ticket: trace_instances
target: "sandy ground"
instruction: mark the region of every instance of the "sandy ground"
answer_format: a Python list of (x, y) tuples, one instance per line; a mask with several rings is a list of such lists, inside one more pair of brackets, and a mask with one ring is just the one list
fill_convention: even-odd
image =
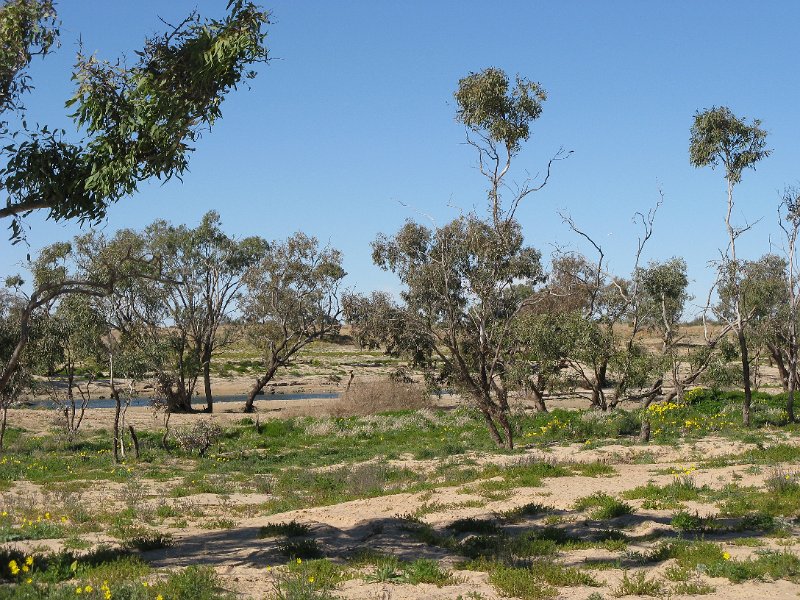
[[(740, 453), (753, 445), (711, 437), (696, 442), (670, 446), (607, 445), (589, 450), (578, 444), (525, 451), (530, 459), (562, 463), (602, 461), (615, 467), (614, 475), (602, 477), (573, 476), (545, 479), (541, 487), (516, 489), (508, 498), (487, 502), (469, 484), (417, 493), (402, 493), (273, 515), (260, 514), (269, 494), (199, 494), (182, 498), (169, 498), (168, 489), (179, 482), (139, 480), (145, 502), (154, 507), (165, 502), (181, 508), (194, 507), (202, 508), (202, 519), (189, 519), (188, 527), (165, 527), (176, 543), (171, 548), (145, 553), (154, 566), (171, 568), (199, 564), (212, 565), (222, 577), (227, 587), (246, 598), (267, 598), (273, 590), (273, 579), (266, 566), (284, 564), (286, 560), (278, 551), (278, 540), (258, 537), (262, 525), (296, 520), (309, 525), (326, 556), (340, 560), (366, 549), (391, 553), (403, 559), (432, 558), (454, 570), (460, 557), (414, 540), (399, 517), (426, 508), (424, 520), (439, 531), (457, 519), (468, 517), (483, 518), (533, 502), (549, 505), (564, 525), (580, 536), (595, 526), (571, 508), (577, 499), (599, 491), (615, 495), (652, 481), (660, 485), (672, 480), (669, 469), (682, 470), (710, 457)], [(336, 595), (352, 600), (465, 599), (470, 597), (494, 600), (500, 597), (484, 573), (455, 570), (456, 584), (445, 586), (366, 583), (360, 578), (343, 583)], [(624, 530), (634, 540), (630, 550), (645, 550), (657, 540), (675, 536), (668, 524), (674, 511), (646, 510), (634, 499), (635, 512), (606, 524)], [(784, 581), (732, 584), (726, 579), (703, 579), (717, 587), (706, 599), (798, 598), (800, 585)], [(283, 400), (277, 395), (261, 397), (256, 403), (259, 419), (308, 415), (319, 416), (329, 414), (336, 399)], [(694, 471), (695, 483), (718, 489), (729, 483), (741, 486), (762, 485), (769, 469), (756, 472), (742, 466)], [(20, 482), (0, 496), (2, 506), (44, 506), (53, 499), (46, 490), (26, 482)], [(608, 598), (624, 573), (620, 569), (590, 572), (608, 588), (571, 587), (559, 589), (559, 598), (582, 600), (595, 591)], [(93, 505), (124, 507), (125, 485), (107, 482), (83, 492), (80, 500)], [(203, 418), (226, 424), (243, 418), (239, 403), (219, 404), (213, 414), (172, 415), (171, 424), (177, 427)], [(46, 431), (54, 415), (44, 409), (11, 409), (8, 423), (30, 430)], [(148, 408), (129, 408), (126, 421), (139, 429), (161, 428), (163, 416)], [(734, 558), (745, 558), (762, 549), (790, 550), (796, 538), (785, 540), (763, 537), (763, 548), (725, 546)], [(603, 550), (582, 550), (561, 554), (559, 561), (578, 567), (588, 559), (620, 557)], [(112, 409), (89, 409), (84, 427), (110, 429), (113, 421)], [(59, 540), (17, 543), (26, 550), (44, 547), (59, 548)], [(519, 456), (493, 455), (478, 457), (483, 462), (507, 463), (521, 460)], [(717, 512), (714, 506), (686, 502), (688, 510), (704, 515)], [(432, 461), (407, 460), (402, 465), (423, 472), (433, 467)], [(233, 527), (209, 529), (203, 525), (216, 518), (232, 519)], [(514, 529), (542, 527), (545, 517), (530, 517)], [(586, 406), (584, 401), (568, 400), (551, 402), (551, 406)], [(436, 402), (446, 409), (459, 403), (455, 397), (446, 396)], [(114, 543), (113, 539), (101, 534), (91, 534), (89, 541)], [(649, 574), (662, 573), (668, 563), (647, 570)], [(219, 386), (215, 391), (238, 393)], [(485, 502), (482, 506), (467, 506), (471, 502)], [(800, 465), (781, 465), (796, 470)], [(724, 536), (714, 540), (726, 543)]]

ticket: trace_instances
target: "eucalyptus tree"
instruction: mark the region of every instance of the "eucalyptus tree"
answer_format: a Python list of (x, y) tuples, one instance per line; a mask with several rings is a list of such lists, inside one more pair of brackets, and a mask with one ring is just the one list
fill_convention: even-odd
[[(689, 297), (687, 290), (688, 282), (686, 262), (680, 257), (661, 262), (652, 262), (637, 271), (635, 276), (639, 282), (639, 289), (641, 294), (640, 307), (642, 324), (645, 328), (658, 333), (661, 341), (660, 351), (653, 362), (652, 376), (658, 377), (651, 390), (661, 387), (664, 371), (669, 372), (674, 395), (683, 400), (684, 383), (681, 370), (684, 358), (679, 355), (680, 321)], [(650, 441), (650, 425), (647, 409), (656, 398), (655, 393), (645, 395), (642, 409), (640, 441)]]
[(250, 237), (238, 240), (226, 234), (222, 229), (219, 214), (212, 210), (203, 217), (198, 227), (191, 229), (185, 226), (173, 226), (163, 221), (157, 221), (147, 228), (144, 234), (151, 253), (160, 257), (162, 268), (163, 299), (171, 331), (186, 368), (181, 373), (189, 405), (197, 377), (202, 374), (208, 413), (213, 411), (210, 369), (213, 353), (234, 340), (234, 327), (228, 325), (244, 287), (247, 273), (267, 251), (267, 241), (257, 237)]
[(7, 400), (20, 391), (20, 382), (26, 379), (23, 374), (41, 358), (35, 351), (37, 326), (48, 311), (52, 311), (59, 301), (72, 296), (82, 296), (98, 300), (109, 297), (117, 285), (133, 274), (139, 274), (152, 267), (152, 262), (134, 247), (119, 248), (113, 253), (107, 252), (93, 256), (92, 261), (86, 261), (85, 240), (78, 237), (73, 243), (55, 243), (43, 249), (31, 265), (32, 281), (32, 291), (26, 294), (21, 277), (16, 277), (13, 283), (14, 309), (9, 315), (13, 315), (13, 323), (10, 327), (10, 338), (6, 336), (5, 347), (0, 365), (0, 397)]
[[(101, 374), (101, 357), (102, 337), (106, 333), (101, 316), (97, 311), (90, 297), (79, 294), (63, 296), (54, 309), (47, 316), (47, 336), (52, 352), (44, 354), (56, 362), (47, 371), (66, 378), (66, 384), (64, 398), (59, 394), (54, 395), (54, 400), (62, 412), (64, 427), (69, 439), (73, 439), (80, 429), (91, 395), (91, 387)], [(40, 345), (34, 340), (34, 346)]]
[[(113, 455), (116, 462), (124, 453), (124, 423), (127, 408), (135, 392), (136, 383), (150, 377), (155, 377), (160, 391), (167, 387), (164, 383), (165, 374), (170, 373), (169, 335), (165, 335), (162, 326), (162, 292), (160, 284), (164, 277), (160, 257), (150, 255), (143, 237), (133, 230), (121, 229), (110, 239), (98, 233), (90, 233), (76, 238), (74, 243), (79, 267), (83, 273), (96, 273), (100, 276), (113, 275), (113, 285), (108, 292), (92, 298), (92, 309), (97, 318), (98, 338), (96, 349), (98, 361), (105, 361), (109, 372), (108, 384), (115, 407), (113, 430)], [(127, 379), (127, 388), (121, 384)]]
[(798, 368), (798, 322), (800, 307), (800, 260), (797, 253), (798, 232), (800, 234), (800, 190), (792, 187), (785, 189), (779, 209), (779, 223), (785, 237), (786, 271), (785, 279), (787, 300), (787, 311), (786, 352), (788, 365), (787, 406), (787, 415), (790, 422), (794, 422), (795, 418), (794, 405), (797, 388)]
[(570, 326), (569, 319), (575, 314), (568, 311), (562, 312), (547, 310), (540, 310), (540, 306), (534, 305), (532, 310), (525, 311), (515, 318), (510, 332), (507, 365), (508, 379), (523, 396), (531, 400), (538, 411), (547, 412), (546, 395), (562, 387), (569, 387), (569, 380), (564, 376), (568, 365), (568, 357), (573, 353), (577, 343), (576, 337), (570, 334), (577, 330)]
[(399, 308), (387, 292), (374, 291), (369, 295), (364, 295), (353, 292), (347, 292), (342, 295), (342, 311), (344, 319), (351, 329), (351, 336), (361, 349), (375, 349), (384, 344), (389, 336), (388, 330), (396, 319)]
[[(94, 297), (109, 295), (117, 278), (117, 265), (109, 265), (101, 272), (82, 272), (74, 267), (72, 245), (67, 243), (57, 243), (43, 249), (39, 257), (32, 263), (33, 291), (27, 294), (23, 291), (21, 278), (17, 280), (16, 290), (18, 298), (19, 308), (17, 314), (18, 321), (13, 346), (0, 370), (0, 394), (4, 391), (22, 362), (23, 355), (31, 339), (33, 328), (33, 323), (39, 312), (53, 306), (54, 302), (60, 298), (72, 294), (77, 294)], [(132, 257), (118, 257), (124, 261)]]
[(373, 244), (373, 260), (380, 267), (396, 274), (404, 286), (402, 296), (406, 327), (426, 338), (450, 383), (469, 397), (480, 412), (495, 444), (512, 449), (514, 432), (510, 417), (509, 394), (514, 384), (507, 371), (512, 323), (529, 303), (529, 296), (518, 294), (519, 287), (531, 289), (541, 282), (543, 274), (539, 252), (525, 244), (521, 226), (514, 217), (522, 201), (548, 183), (553, 163), (567, 155), (560, 151), (551, 159), (540, 181), (523, 180), (509, 192), (508, 176), (515, 158), (531, 135), (533, 122), (540, 117), (546, 93), (539, 84), (518, 76), (513, 84), (501, 69), (488, 68), (462, 78), (454, 95), (457, 106), (456, 119), (466, 127), (467, 143), (477, 150), (478, 168), (487, 181), (488, 216), (484, 219), (473, 213), (463, 215), (443, 226), (430, 228), (409, 221), (392, 238), (381, 234)]
[(280, 368), (285, 367), (299, 351), (312, 342), (339, 330), (339, 311), (338, 288), (345, 273), (340, 252), (331, 248), (320, 248), (317, 240), (302, 233), (296, 233), (283, 242), (273, 241), (260, 259), (244, 276), (248, 294), (243, 296), (241, 306), (249, 339), (261, 354), (261, 372), (248, 394), (245, 406), (246, 413), (253, 411), (256, 397), (273, 378)]
[(432, 358), (433, 352), (429, 337), (415, 327), (415, 323), (408, 320), (407, 312), (385, 292), (372, 292), (369, 296), (348, 292), (342, 295), (342, 314), (346, 323), (350, 325), (352, 333), (360, 347), (375, 348), (383, 346), (387, 355), (395, 357), (406, 357), (412, 366), (423, 369), (428, 380), (433, 381), (437, 379)]
[(691, 164), (696, 167), (722, 166), (727, 187), (727, 210), (725, 214), (725, 223), (728, 236), (728, 244), (722, 255), (720, 267), (720, 277), (724, 278), (731, 287), (731, 312), (729, 322), (737, 337), (740, 352), (742, 379), (744, 394), (742, 413), (744, 423), (750, 427), (752, 393), (746, 327), (748, 316), (743, 308), (740, 288), (741, 268), (736, 249), (736, 241), (750, 226), (738, 227), (732, 223), (735, 186), (740, 183), (745, 169), (754, 168), (758, 162), (769, 155), (771, 151), (766, 148), (766, 133), (757, 119), (750, 124), (739, 118), (727, 107), (714, 107), (695, 114), (692, 127), (689, 152)]
[[(4, 287), (0, 289), (0, 371), (6, 375), (5, 382), (0, 389), (0, 409), (2, 413), (0, 420), (0, 450), (3, 449), (4, 439), (7, 423), (8, 410), (19, 398), (24, 393), (31, 390), (33, 383), (32, 371), (29, 367), (31, 361), (29, 357), (30, 351), (27, 344), (22, 352), (22, 358), (18, 359), (16, 367), (9, 369), (9, 363), (12, 356), (18, 352), (18, 348), (20, 333), (20, 315), (24, 312), (25, 306), (22, 298), (17, 289), (24, 283), (20, 277), (16, 276), (7, 279)], [(28, 324), (29, 331), (33, 328)]]
[[(598, 259), (594, 261), (579, 253), (573, 252), (557, 254), (552, 263), (552, 274), (546, 290), (559, 303), (563, 302), (563, 312), (559, 312), (561, 323), (560, 334), (573, 341), (565, 358), (573, 388), (579, 387), (587, 389), (591, 406), (604, 411), (614, 408), (620, 398), (607, 394), (607, 388), (611, 385), (610, 370), (617, 361), (621, 345), (626, 344), (620, 326), (630, 312), (631, 303), (630, 281), (613, 275), (608, 271), (603, 250), (585, 233), (579, 230), (571, 219), (567, 219), (570, 228), (588, 240), (598, 252)], [(639, 331), (635, 327), (634, 335)]]
[(721, 319), (727, 322), (734, 322), (737, 306), (747, 317), (748, 343), (748, 355), (755, 382), (758, 371), (758, 360), (761, 352), (767, 352), (778, 368), (785, 392), (788, 388), (787, 349), (789, 330), (789, 298), (787, 284), (787, 261), (777, 254), (767, 254), (756, 260), (739, 262), (739, 280), (735, 282), (730, 274), (721, 278), (718, 288), (719, 301), (715, 308), (715, 314)]
[[(0, 219), (10, 219), (11, 239), (18, 242), (23, 235), (22, 218), (34, 211), (43, 211), (53, 220), (76, 219), (93, 223), (103, 218), (110, 204), (135, 192), (140, 183), (155, 178), (163, 180), (184, 175), (194, 144), (221, 116), (221, 105), (229, 92), (254, 75), (253, 66), (268, 59), (265, 43), (268, 14), (257, 6), (243, 0), (229, 0), (224, 18), (203, 20), (195, 11), (164, 33), (146, 39), (132, 66), (123, 60), (105, 61), (79, 51), (72, 76), (77, 85), (74, 96), (66, 101), (80, 136), (70, 142), (65, 131), (42, 126), (27, 127), (23, 98), (32, 88), (28, 69), (34, 57), (50, 54), (58, 44), (59, 32), (56, 9), (52, 0), (7, 0), (0, 8), (0, 118), (0, 136), (4, 139), (0, 155), (0, 183), (8, 200), (0, 210)], [(9, 131), (9, 121), (12, 117), (23, 125), (16, 131)]]

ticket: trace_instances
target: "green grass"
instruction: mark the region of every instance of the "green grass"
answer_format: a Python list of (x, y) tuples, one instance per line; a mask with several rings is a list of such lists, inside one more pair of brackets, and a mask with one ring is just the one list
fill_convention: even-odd
[[(160, 594), (165, 598), (180, 600), (232, 600), (232, 596), (223, 590), (217, 576), (210, 567), (191, 566), (182, 570), (170, 572), (153, 580), (153, 570), (139, 558), (123, 552), (101, 548), (79, 557), (67, 552), (28, 556), (13, 550), (0, 551), (0, 567), (2, 578), (11, 585), (2, 586), (2, 597), (11, 600), (58, 600), (83, 596), (90, 598), (101, 598), (107, 592), (114, 598), (138, 600), (150, 600)], [(19, 571), (14, 574), (12, 567), (16, 567)]]
[(310, 528), (308, 525), (299, 523), (295, 520), (288, 522), (283, 522), (275, 524), (270, 524), (262, 526), (259, 530), (259, 537), (264, 538), (281, 536), (294, 537), (300, 537), (310, 535)]
[(708, 533), (720, 528), (714, 517), (709, 516), (702, 517), (697, 513), (692, 514), (685, 511), (680, 511), (673, 516), (670, 522), (671, 526), (681, 532), (702, 533)]
[(602, 520), (611, 519), (633, 513), (633, 508), (629, 505), (601, 492), (597, 492), (589, 496), (584, 497), (577, 500), (574, 505), (575, 510), (582, 511), (590, 510), (590, 517), (595, 520)]
[(361, 568), (370, 567), (370, 571), (363, 576), (365, 582), (392, 583), (416, 585), (425, 583), (440, 586), (448, 585), (454, 583), (452, 575), (440, 566), (438, 562), (434, 560), (421, 558), (413, 561), (403, 561), (393, 556), (378, 555), (364, 555), (356, 562)]
[(616, 469), (612, 466), (608, 464), (600, 462), (593, 462), (591, 463), (575, 463), (571, 465), (571, 469), (576, 473), (584, 476), (595, 477), (612, 476), (616, 474)]
[(578, 586), (596, 586), (600, 584), (590, 575), (577, 568), (566, 567), (556, 562), (550, 561), (534, 560), (528, 567), (518, 567), (483, 561), (472, 562), (468, 565), (470, 569), (489, 572), (489, 582), (497, 588), (503, 595), (516, 597), (526, 600), (538, 600), (557, 596), (557, 587)]
[(659, 508), (679, 508), (682, 501), (699, 501), (708, 495), (712, 490), (707, 486), (698, 487), (690, 476), (677, 477), (668, 484), (659, 486), (651, 482), (644, 486), (640, 486), (623, 492), (622, 497), (626, 499), (641, 499), (647, 501), (659, 503)]
[(631, 595), (660, 597), (666, 594), (666, 590), (664, 584), (660, 581), (654, 578), (648, 578), (643, 571), (638, 571), (631, 575), (629, 575), (627, 571), (623, 574), (623, 578), (619, 584), (613, 591), (614, 596), (619, 597)]
[(446, 527), (455, 534), (464, 533), (487, 534), (496, 534), (501, 532), (498, 524), (495, 520), (489, 519), (465, 518), (455, 520)]
[(302, 559), (318, 559), (323, 557), (323, 552), (316, 540), (303, 538), (290, 538), (278, 544), (278, 551), (288, 558), (293, 560)]
[(751, 580), (778, 579), (787, 579), (794, 582), (800, 581), (800, 559), (790, 552), (758, 551), (754, 557), (742, 560), (735, 559), (718, 544), (707, 541), (679, 541), (664, 543), (655, 548), (646, 556), (642, 557), (642, 561), (646, 563), (660, 562), (670, 559), (675, 559), (677, 566), (684, 569), (700, 571), (712, 577), (724, 577), (735, 583)]

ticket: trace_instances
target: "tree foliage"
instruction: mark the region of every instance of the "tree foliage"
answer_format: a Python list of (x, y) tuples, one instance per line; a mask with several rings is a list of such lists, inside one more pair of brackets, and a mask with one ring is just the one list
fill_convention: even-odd
[[(36, 210), (45, 210), (53, 220), (76, 219), (93, 223), (103, 218), (110, 204), (136, 191), (139, 183), (155, 177), (164, 181), (185, 173), (193, 143), (221, 117), (221, 105), (227, 94), (244, 80), (254, 77), (253, 65), (267, 60), (265, 42), (268, 13), (244, 0), (230, 0), (224, 19), (203, 19), (195, 12), (164, 34), (148, 38), (131, 66), (123, 60), (106, 61), (79, 51), (73, 76), (77, 91), (66, 103), (78, 130), (86, 136), (71, 142), (65, 132), (44, 126), (29, 130), (23, 118), (23, 128), (10, 136), (5, 130), (6, 145), (1, 150), (0, 182), (9, 198), (0, 211), (0, 218), (11, 218), (11, 239), (18, 242), (23, 233), (20, 218)], [(0, 112), (23, 111), (21, 96), (31, 89), (26, 70), (33, 56), (47, 54), (57, 40), (56, 15), (52, 3), (44, 0), (15, 0), (0, 7), (0, 33), (4, 33), (4, 48), (0, 55)]]
[(690, 149), (690, 163), (696, 167), (715, 166), (722, 165), (725, 171), (725, 179), (734, 184), (740, 183), (743, 170), (755, 167), (756, 163), (770, 155), (771, 151), (765, 147), (767, 132), (761, 128), (761, 121), (757, 119), (748, 125), (746, 120), (738, 117), (727, 107), (722, 106), (696, 112), (691, 130)]
[(340, 251), (330, 248), (320, 248), (318, 240), (297, 232), (285, 241), (273, 241), (260, 259), (245, 277), (248, 292), (242, 299), (242, 309), (250, 340), (261, 353), (262, 369), (248, 395), (245, 408), (248, 412), (253, 410), (255, 399), (280, 368), (285, 366), (297, 352), (313, 341), (338, 330), (340, 310), (338, 296), (338, 287), (345, 274)]

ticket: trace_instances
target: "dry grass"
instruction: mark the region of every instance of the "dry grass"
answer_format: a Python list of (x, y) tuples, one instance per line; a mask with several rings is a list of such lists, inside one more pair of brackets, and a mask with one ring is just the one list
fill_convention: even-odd
[(354, 385), (341, 396), (331, 407), (331, 414), (338, 417), (351, 416), (367, 416), (389, 411), (406, 410), (416, 410), (429, 407), (431, 403), (430, 396), (421, 385), (388, 381), (378, 381)]

